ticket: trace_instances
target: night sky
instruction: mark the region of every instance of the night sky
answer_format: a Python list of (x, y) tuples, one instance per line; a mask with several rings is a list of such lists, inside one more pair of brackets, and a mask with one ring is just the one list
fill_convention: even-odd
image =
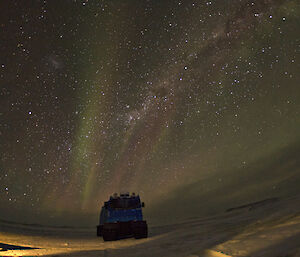
[[(132, 191), (139, 193), (149, 209), (177, 190), (207, 178), (215, 185), (220, 185), (234, 177), (234, 171), (245, 167), (245, 176), (251, 172), (247, 168), (258, 161), (300, 144), (300, 72), (300, 5), (298, 0), (252, 0), (211, 1), (169, 0), (164, 1), (146, 0), (117, 0), (109, 1), (91, 0), (7, 1), (0, 2), (0, 211), (0, 218), (29, 222), (59, 223), (64, 217), (96, 215), (103, 201), (113, 192)], [(276, 191), (277, 183), (270, 181), (268, 189)]]

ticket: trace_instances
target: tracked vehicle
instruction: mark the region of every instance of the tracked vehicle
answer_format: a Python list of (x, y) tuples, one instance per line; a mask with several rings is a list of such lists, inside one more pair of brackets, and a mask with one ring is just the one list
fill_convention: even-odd
[(134, 193), (131, 194), (127, 193), (121, 193), (119, 196), (116, 192), (106, 201), (101, 209), (99, 221), (99, 225), (97, 227), (97, 236), (102, 236), (104, 241), (110, 241), (129, 237), (133, 237), (137, 239), (142, 238), (146, 238), (148, 235), (148, 231), (147, 224), (145, 220), (143, 220), (142, 209), (145, 206), (143, 202), (140, 201), (140, 197)]

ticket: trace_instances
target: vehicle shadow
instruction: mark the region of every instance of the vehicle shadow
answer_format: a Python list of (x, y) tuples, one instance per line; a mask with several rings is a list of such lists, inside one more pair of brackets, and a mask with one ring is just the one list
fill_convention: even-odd
[(23, 246), (15, 245), (0, 243), (0, 251), (15, 250), (22, 250), (37, 249), (41, 249), (39, 248), (25, 247)]

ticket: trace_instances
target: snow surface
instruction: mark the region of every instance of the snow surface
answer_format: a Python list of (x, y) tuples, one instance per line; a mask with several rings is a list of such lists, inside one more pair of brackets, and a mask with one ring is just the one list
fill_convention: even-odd
[(239, 256), (252, 257), (290, 257), (300, 256), (300, 195), (290, 198), (268, 199), (259, 203), (247, 203), (239, 208), (232, 208), (217, 215), (187, 220), (179, 224), (160, 226), (153, 226), (149, 228), (149, 238), (137, 240), (132, 238), (111, 242), (103, 242), (102, 238), (97, 238), (95, 228), (50, 227), (12, 223), (0, 221), (0, 243), (40, 249), (8, 250), (2, 245), (4, 251), (0, 252), (0, 256), (98, 256), (112, 257), (119, 256), (137, 256), (141, 257), (164, 256), (203, 257)]

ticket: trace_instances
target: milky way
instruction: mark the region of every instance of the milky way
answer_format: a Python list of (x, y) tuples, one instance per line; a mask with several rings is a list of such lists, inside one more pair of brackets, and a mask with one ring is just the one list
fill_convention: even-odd
[[(176, 191), (209, 178), (209, 183), (203, 183), (203, 187), (215, 187), (223, 184), (224, 180), (234, 180), (236, 169), (245, 168), (245, 174), (249, 174), (247, 167), (262, 159), (299, 144), (300, 52), (299, 24), (300, 6), (297, 0), (231, 1), (50, 1), (9, 1), (0, 3), (0, 88), (0, 193), (1, 217), (26, 221), (51, 222), (63, 219), (64, 215), (96, 215), (100, 205), (112, 192), (127, 191), (139, 192), (150, 206), (161, 203)], [(272, 193), (277, 187), (276, 182), (270, 182), (268, 188)]]

